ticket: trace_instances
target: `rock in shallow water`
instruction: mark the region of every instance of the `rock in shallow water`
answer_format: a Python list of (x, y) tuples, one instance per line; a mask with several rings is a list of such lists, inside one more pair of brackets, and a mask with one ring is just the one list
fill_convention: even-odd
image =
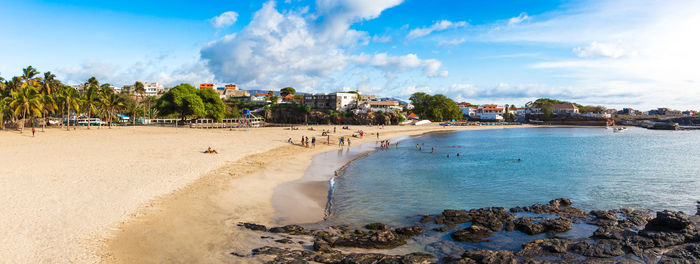
[(252, 223), (239, 223), (238, 226), (242, 226), (247, 229), (255, 231), (262, 231), (262, 232), (266, 231), (266, 226)]
[(490, 237), (494, 233), (490, 229), (483, 227), (479, 225), (474, 225), (473, 223), (470, 227), (453, 232), (451, 236), (455, 241), (466, 242), (478, 243), (484, 238)]
[(270, 229), (270, 232), (275, 233), (284, 233), (292, 235), (308, 235), (309, 233), (302, 227), (298, 225), (286, 225), (288, 226), (278, 227), (274, 227)]

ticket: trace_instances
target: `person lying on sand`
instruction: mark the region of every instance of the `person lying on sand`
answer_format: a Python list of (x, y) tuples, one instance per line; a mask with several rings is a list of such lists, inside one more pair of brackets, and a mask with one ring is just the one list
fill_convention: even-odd
[(214, 150), (210, 147), (205, 151), (203, 152), (206, 154), (217, 154), (219, 153), (215, 150)]

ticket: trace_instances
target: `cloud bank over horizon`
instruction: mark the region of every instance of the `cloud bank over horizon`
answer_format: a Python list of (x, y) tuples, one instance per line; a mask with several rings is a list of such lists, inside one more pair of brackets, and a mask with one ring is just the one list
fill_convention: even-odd
[[(700, 38), (694, 26), (700, 24), (700, 2), (676, 0), (666, 1), (586, 1), (527, 5), (514, 1), (510, 9), (484, 2), (452, 3), (444, 8), (399, 0), (317, 0), (313, 2), (265, 0), (252, 6), (225, 2), (217, 13), (194, 19), (187, 16), (171, 18), (171, 12), (158, 19), (129, 14), (127, 18), (114, 17), (115, 26), (89, 32), (84, 42), (56, 42), (51, 56), (49, 50), (35, 49), (5, 54), (9, 62), (0, 67), (3, 77), (20, 70), (29, 62), (43, 71), (50, 70), (69, 83), (79, 83), (94, 75), (104, 83), (130, 84), (137, 80), (160, 82), (170, 86), (183, 82), (196, 84), (203, 82), (236, 83), (245, 89), (278, 89), (289, 85), (306, 92), (327, 92), (352, 90), (407, 99), (415, 91), (442, 93), (457, 100), (478, 103), (523, 103), (543, 96), (613, 107), (630, 106), (640, 108), (669, 106), (681, 109), (700, 108), (700, 76), (697, 71), (700, 54)], [(13, 50), (32, 45), (20, 39), (0, 44), (0, 50)], [(134, 33), (142, 33), (141, 39), (119, 42), (110, 39), (121, 40)], [(86, 23), (65, 27), (53, 31), (80, 30)], [(421, 16), (414, 16), (411, 10), (421, 10)], [(102, 43), (121, 43), (107, 46)]]

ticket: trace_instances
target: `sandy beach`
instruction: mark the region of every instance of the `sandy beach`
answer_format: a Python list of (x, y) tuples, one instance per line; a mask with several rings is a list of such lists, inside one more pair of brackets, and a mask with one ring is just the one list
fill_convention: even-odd
[[(49, 129), (33, 138), (30, 133), (21, 134), (13, 131), (0, 131), (0, 160), (4, 161), (0, 169), (0, 196), (6, 197), (0, 212), (4, 215), (0, 221), (0, 258), (9, 263), (134, 263), (197, 263), (232, 262), (228, 254), (233, 250), (243, 250), (257, 246), (239, 242), (247, 240), (231, 228), (241, 221), (274, 224), (274, 211), (271, 200), (276, 186), (302, 178), (314, 154), (338, 149), (335, 137), (348, 136), (359, 128), (370, 134), (361, 139), (353, 139), (353, 145), (376, 140), (375, 132), (380, 131), (380, 139), (455, 129), (498, 128), (487, 127), (445, 128), (433, 126), (351, 127), (352, 131), (338, 129), (331, 139), (331, 146), (318, 143), (314, 150), (287, 143), (289, 137), (297, 144), (302, 135), (316, 136), (322, 143), (321, 130), (333, 127), (314, 126), (315, 132), (306, 129), (292, 130), (279, 127), (260, 128), (247, 131), (205, 130), (146, 127), (97, 128), (72, 130)], [(305, 210), (316, 211), (320, 203), (311, 197)], [(210, 146), (221, 154), (211, 155), (200, 153)], [(322, 217), (322, 212), (310, 218)]]

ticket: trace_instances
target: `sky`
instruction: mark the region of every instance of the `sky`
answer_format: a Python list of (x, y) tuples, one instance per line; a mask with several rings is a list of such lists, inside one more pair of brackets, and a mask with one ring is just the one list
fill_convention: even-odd
[(21, 74), (21, 69), (31, 65), (42, 72), (51, 71), (67, 84), (82, 83), (93, 75), (102, 82), (120, 86), (138, 81), (157, 82), (170, 86), (185, 82), (197, 85), (202, 82), (233, 83), (244, 89), (276, 90), (289, 86), (305, 92), (329, 92), (358, 90), (362, 93), (406, 99), (414, 92), (441, 93), (455, 100), (477, 104), (492, 103), (521, 105), (541, 97), (553, 98), (612, 108), (630, 107), (643, 110), (659, 107), (669, 107), (681, 110), (700, 108), (700, 1), (658, 1), (636, 0), (604, 1), (479, 1), (359, 0), (197, 1), (159, 0), (87, 1), (22, 0), (4, 3), (0, 13), (0, 76), (7, 79)]

